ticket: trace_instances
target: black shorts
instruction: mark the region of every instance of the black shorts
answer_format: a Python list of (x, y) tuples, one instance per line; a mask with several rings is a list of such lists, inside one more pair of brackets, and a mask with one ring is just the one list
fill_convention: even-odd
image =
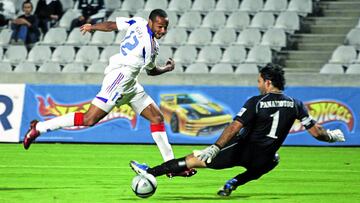
[(269, 167), (267, 166), (274, 165), (274, 161), (279, 161), (274, 159), (275, 157), (275, 153), (270, 153), (266, 152), (261, 149), (257, 148), (243, 140), (236, 137), (228, 143), (212, 161), (211, 163), (207, 164), (208, 168), (216, 169), (220, 169), (229, 168), (236, 166), (241, 166), (247, 169), (256, 170)]

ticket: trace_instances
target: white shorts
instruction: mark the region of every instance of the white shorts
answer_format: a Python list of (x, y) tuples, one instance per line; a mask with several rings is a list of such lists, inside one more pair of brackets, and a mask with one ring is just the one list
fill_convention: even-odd
[(96, 96), (91, 103), (106, 112), (110, 112), (114, 106), (119, 106), (125, 104), (129, 104), (133, 109), (136, 113), (140, 114), (146, 107), (152, 103), (155, 103), (151, 97), (146, 93), (141, 85), (135, 80), (126, 76), (119, 69), (115, 69), (105, 75), (100, 92)]

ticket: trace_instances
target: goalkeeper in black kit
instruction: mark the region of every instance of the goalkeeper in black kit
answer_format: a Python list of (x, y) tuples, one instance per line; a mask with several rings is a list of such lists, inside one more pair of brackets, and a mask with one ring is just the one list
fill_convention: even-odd
[(288, 96), (283, 93), (285, 84), (284, 71), (276, 65), (272, 64), (268, 64), (259, 71), (258, 80), (258, 88), (261, 94), (248, 99), (235, 117), (232, 123), (226, 127), (216, 142), (212, 145), (202, 150), (194, 150), (193, 153), (185, 157), (168, 161), (160, 165), (154, 167), (150, 167), (144, 164), (140, 164), (135, 161), (131, 161), (130, 165), (135, 172), (139, 174), (150, 173), (156, 177), (164, 174), (180, 172), (192, 168), (201, 168), (222, 169), (240, 166), (246, 168), (246, 171), (237, 175), (226, 182), (224, 186), (218, 191), (218, 195), (223, 196), (229, 196), (237, 187), (246, 183), (252, 180), (256, 180), (276, 167), (279, 162), (278, 150), (286, 138), (293, 124), (296, 119), (300, 120), (302, 124), (313, 137), (320, 141), (329, 142), (343, 142), (345, 139), (342, 131), (338, 129), (330, 130), (326, 130), (319, 124), (310, 117), (303, 103), (298, 100)]

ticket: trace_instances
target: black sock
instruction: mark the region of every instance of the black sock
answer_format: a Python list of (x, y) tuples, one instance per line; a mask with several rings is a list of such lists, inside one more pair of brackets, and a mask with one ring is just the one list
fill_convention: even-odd
[(170, 161), (165, 162), (162, 164), (148, 169), (147, 172), (155, 176), (159, 176), (170, 173), (178, 173), (183, 171), (187, 169), (185, 158), (184, 156), (183, 158), (168, 160)]

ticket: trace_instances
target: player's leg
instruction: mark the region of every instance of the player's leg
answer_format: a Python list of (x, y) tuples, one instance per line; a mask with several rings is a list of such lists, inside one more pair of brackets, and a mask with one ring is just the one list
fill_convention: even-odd
[(274, 158), (270, 161), (266, 162), (266, 164), (252, 168), (249, 168), (244, 172), (227, 181), (223, 187), (218, 191), (218, 195), (223, 196), (229, 196), (234, 189), (235, 191), (237, 187), (253, 180), (259, 179), (261, 176), (267, 173), (273, 169), (278, 165), (280, 159), (278, 154), (275, 154)]
[(23, 141), (24, 149), (28, 149), (33, 141), (39, 136), (43, 133), (56, 130), (62, 128), (70, 127), (75, 126), (92, 126), (94, 125), (105, 116), (108, 114), (104, 111), (96, 106), (92, 104), (88, 110), (84, 113), (80, 112), (74, 112), (58, 117), (45, 121), (40, 122), (36, 120), (31, 121), (30, 128), (26, 134)]
[(172, 148), (168, 141), (167, 132), (166, 134), (164, 123), (164, 119), (162, 114), (156, 104), (152, 102), (148, 105), (145, 108), (140, 114), (142, 116), (148, 120), (150, 121), (150, 129), (152, 137), (157, 145), (160, 151), (164, 161), (168, 161), (169, 160), (174, 159), (174, 156)]
[(39, 122), (35, 120), (31, 121), (30, 128), (24, 137), (23, 144), (25, 149), (28, 149), (33, 141), (41, 134), (50, 131), (56, 130), (62, 128), (76, 126), (93, 126), (104, 117), (108, 114), (115, 105), (116, 101), (122, 97), (122, 89), (116, 86), (123, 77), (122, 73), (113, 71), (112, 74), (107, 74), (104, 78), (101, 90), (93, 100), (89, 108), (85, 113), (81, 112), (74, 112), (58, 117), (45, 121)]
[(202, 168), (206, 167), (206, 166), (205, 162), (199, 160), (191, 154), (189, 155), (181, 158), (175, 159), (170, 160), (159, 165), (154, 167), (149, 167), (148, 165), (144, 164), (139, 164), (139, 163), (135, 161), (131, 161), (130, 164), (131, 167), (136, 173), (141, 174), (149, 173), (155, 176), (159, 176), (171, 173), (176, 174), (195, 168)]

